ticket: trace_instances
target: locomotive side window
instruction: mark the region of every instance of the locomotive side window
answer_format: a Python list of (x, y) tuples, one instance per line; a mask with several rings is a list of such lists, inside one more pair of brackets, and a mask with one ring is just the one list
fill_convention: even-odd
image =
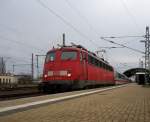
[(110, 71), (113, 71), (113, 69), (114, 68), (110, 67)]
[(95, 59), (95, 66), (99, 67), (98, 66), (98, 61), (99, 60)]
[(88, 54), (88, 63), (92, 63), (91, 55), (90, 57)]
[(94, 57), (91, 57), (92, 61), (92, 64), (95, 65), (95, 61)]
[(102, 63), (103, 62), (99, 61), (99, 67), (102, 67)]
[(46, 62), (53, 61), (55, 60), (55, 52), (51, 52), (47, 54), (46, 58)]
[(93, 64), (94, 66), (94, 62), (95, 62), (93, 57), (89, 55), (88, 56), (88, 63)]
[(109, 70), (109, 67), (106, 63), (105, 69), (108, 70)]
[(107, 64), (101, 61), (100, 61), (93, 57), (89, 55), (88, 56), (88, 63), (93, 65), (97, 67), (100, 67), (104, 69), (109, 71), (113, 71), (113, 68)]
[(77, 52), (73, 51), (68, 52), (70, 51), (64, 51), (63, 53), (62, 51), (61, 58), (63, 60), (75, 60), (77, 57)]

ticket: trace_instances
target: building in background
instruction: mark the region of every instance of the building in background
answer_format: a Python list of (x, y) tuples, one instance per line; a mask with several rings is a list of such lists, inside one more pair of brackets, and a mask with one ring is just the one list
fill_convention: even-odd
[(14, 76), (17, 77), (18, 81), (18, 83), (19, 85), (24, 84), (32, 84), (33, 82), (32, 83), (32, 78), (31, 74), (27, 74), (21, 73), (17, 75)]
[(16, 87), (18, 83), (18, 81), (17, 77), (13, 76), (15, 75), (9, 74), (0, 74), (0, 88), (12, 87)]

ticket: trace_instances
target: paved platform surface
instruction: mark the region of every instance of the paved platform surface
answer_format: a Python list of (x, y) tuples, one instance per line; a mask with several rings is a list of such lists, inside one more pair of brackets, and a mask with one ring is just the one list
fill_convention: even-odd
[(10, 115), (0, 117), (0, 122), (150, 122), (150, 87), (145, 86), (145, 87), (134, 84), (133, 84), (128, 85), (128, 86), (100, 93), (87, 96), (70, 100), (65, 101), (58, 103), (52, 104), (29, 110), (12, 114)]
[(55, 98), (64, 97), (66, 96), (78, 94), (87, 92), (91, 92), (97, 90), (108, 88), (111, 88), (112, 86), (108, 87), (102, 87), (94, 89), (88, 89), (84, 90), (72, 91), (60, 93), (50, 94), (45, 94), (44, 96), (44, 94), (40, 96), (36, 96), (24, 98), (17, 99), (7, 100), (8, 99), (4, 100), (0, 100), (0, 109), (7, 107), (16, 106), (16, 105), (20, 105), (24, 104), (38, 101), (43, 100), (51, 99)]

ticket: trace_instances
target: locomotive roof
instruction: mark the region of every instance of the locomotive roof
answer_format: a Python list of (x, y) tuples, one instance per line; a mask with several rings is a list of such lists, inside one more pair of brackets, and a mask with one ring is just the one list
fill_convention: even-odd
[(77, 45), (73, 46), (63, 46), (59, 48), (53, 48), (52, 50), (48, 51), (48, 52), (60, 50), (72, 50), (81, 51), (81, 50), (88, 53), (90, 55), (94, 57), (99, 60), (100, 60), (104, 63), (105, 63), (110, 66), (110, 64), (102, 58), (98, 57), (94, 52), (89, 51), (82, 46), (80, 45)]

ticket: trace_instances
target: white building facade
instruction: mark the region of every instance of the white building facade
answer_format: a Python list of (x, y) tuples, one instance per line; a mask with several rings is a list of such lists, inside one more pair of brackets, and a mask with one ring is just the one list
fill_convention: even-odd
[(9, 85), (10, 86), (17, 85), (18, 81), (17, 77), (13, 76), (15, 75), (5, 74), (0, 74), (0, 84), (1, 88), (3, 86), (8, 86)]

